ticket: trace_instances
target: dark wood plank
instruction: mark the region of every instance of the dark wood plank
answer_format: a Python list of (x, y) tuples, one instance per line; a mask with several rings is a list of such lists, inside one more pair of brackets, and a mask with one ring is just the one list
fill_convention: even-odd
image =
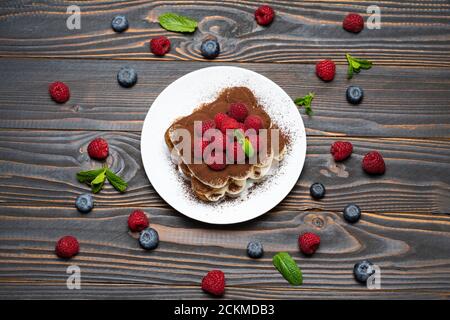
[[(82, 273), (82, 281), (95, 284), (121, 284), (131, 286), (142, 284), (153, 284), (161, 291), (167, 286), (197, 286), (196, 297), (203, 296), (198, 285), (203, 275), (210, 269), (219, 268), (225, 271), (232, 298), (240, 292), (247, 297), (303, 297), (312, 291), (312, 297), (329, 296), (339, 293), (346, 295), (381, 297), (386, 291), (404, 293), (409, 296), (422, 292), (436, 296), (448, 294), (450, 287), (450, 215), (431, 216), (427, 214), (366, 214), (358, 224), (352, 225), (344, 222), (339, 214), (332, 212), (306, 212), (287, 210), (271, 213), (267, 216), (248, 223), (235, 226), (208, 226), (191, 222), (170, 210), (156, 209), (149, 210), (152, 227), (158, 230), (161, 239), (160, 246), (152, 252), (141, 250), (135, 238), (128, 234), (126, 220), (130, 209), (98, 208), (88, 216), (74, 215), (66, 218), (61, 209), (47, 208), (52, 213), (53, 217), (38, 217), (34, 209), (22, 208), (23, 216), (11, 215), (9, 209), (2, 206), (0, 220), (0, 288), (11, 283), (39, 281), (42, 289), (37, 284), (37, 292), (46, 291), (45, 287), (53, 283), (63, 288), (66, 277), (66, 268), (70, 265), (79, 265)], [(292, 288), (272, 266), (271, 258), (277, 251), (289, 251), (303, 270), (304, 284), (299, 288)], [(381, 269), (382, 292), (370, 291), (353, 280), (352, 267), (355, 262), (367, 258), (373, 260)], [(80, 240), (81, 253), (69, 261), (60, 260), (53, 253), (56, 240), (66, 234), (73, 234)], [(321, 247), (313, 258), (306, 258), (298, 252), (297, 243), (298, 234), (313, 230), (322, 237)], [(255, 261), (245, 256), (245, 246), (250, 239), (262, 241), (265, 247), (265, 257)], [(255, 289), (263, 290), (268, 287), (278, 288), (270, 293), (264, 294)], [(174, 288), (173, 294), (185, 294), (186, 288)], [(243, 293), (244, 288), (254, 289)]]
[[(0, 85), (0, 128), (70, 129), (140, 131), (146, 114), (152, 102), (163, 89), (182, 75), (200, 68), (218, 64), (178, 62), (144, 62), (57, 60), (0, 59), (0, 66), (4, 80)], [(450, 137), (450, 69), (438, 69), (400, 68), (376, 66), (371, 70), (363, 72), (350, 81), (345, 78), (345, 66), (339, 67), (336, 79), (330, 83), (324, 83), (315, 76), (313, 65), (237, 64), (260, 73), (276, 82), (292, 97), (302, 96), (310, 91), (316, 91), (316, 97), (313, 103), (315, 112), (313, 117), (302, 116), (309, 135), (334, 135), (400, 137)], [(66, 104), (58, 105), (51, 100), (47, 92), (48, 83), (57, 80), (66, 81), (71, 88), (72, 96)], [(139, 74), (139, 83), (131, 89), (120, 88), (116, 80), (116, 72), (125, 64), (134, 66)], [(365, 91), (365, 100), (359, 107), (348, 104), (345, 98), (345, 90), (349, 84), (361, 85)]]
[[(70, 30), (66, 28), (67, 8), (73, 1), (60, 1), (54, 2), (25, 0), (19, 1), (2, 1), (0, 9), (0, 56), (120, 59), (140, 59), (153, 60), (158, 59), (149, 52), (148, 43), (150, 38), (159, 35), (165, 35), (171, 38), (173, 50), (163, 60), (202, 60), (199, 50), (200, 43), (208, 35), (217, 35), (223, 51), (218, 60), (240, 62), (314, 63), (320, 58), (327, 57), (344, 64), (344, 53), (350, 51), (355, 54), (372, 58), (379, 65), (450, 66), (450, 4), (444, 0), (423, 1), (417, 0), (380, 2), (382, 25), (381, 30), (365, 30), (356, 36), (342, 30), (342, 20), (348, 12), (359, 12), (367, 18), (366, 9), (375, 2), (366, 0), (348, 2), (312, 1), (265, 1), (273, 6), (277, 13), (276, 21), (268, 28), (259, 27), (254, 21), (253, 12), (262, 2), (256, 1), (131, 1), (76, 2), (81, 8), (82, 15), (81, 30)], [(195, 33), (186, 35), (168, 32), (162, 29), (157, 22), (157, 17), (163, 12), (175, 12), (190, 16), (199, 21), (199, 28)], [(115, 34), (110, 27), (111, 18), (118, 13), (126, 14), (131, 24), (130, 30), (122, 34)]]
[[(0, 298), (4, 300), (17, 299), (103, 299), (111, 300), (120, 298), (123, 299), (174, 299), (175, 295), (177, 299), (211, 299), (211, 297), (202, 292), (197, 285), (172, 285), (120, 284), (82, 283), (81, 290), (67, 290), (65, 283), (59, 281), (55, 283), (35, 283), (31, 282), (25, 283), (2, 283), (0, 287)], [(371, 299), (444, 299), (448, 300), (450, 295), (447, 290), (397, 290), (377, 290), (376, 292), (363, 289), (343, 289), (337, 288), (333, 290), (319, 291), (302, 288), (257, 287), (229, 286), (226, 290), (226, 299), (294, 299), (299, 300), (310, 299)]]
[[(337, 139), (333, 137), (309, 137), (305, 167), (297, 185), (285, 200), (278, 206), (278, 210), (299, 210), (303, 211), (320, 210), (341, 211), (345, 205), (352, 202), (357, 203), (367, 212), (380, 213), (387, 212), (450, 213), (450, 160), (450, 140), (425, 140), (390, 138), (377, 139), (359, 138), (345, 138), (354, 144), (354, 152), (351, 158), (342, 163), (336, 164), (329, 153), (330, 144)], [(108, 185), (96, 198), (97, 206), (101, 208), (130, 208), (137, 207), (167, 208), (165, 203), (150, 186), (142, 167), (140, 151), (140, 133), (57, 131), (11, 130), (0, 130), (0, 151), (1, 155), (0, 178), (0, 200), (3, 206), (17, 207), (16, 215), (25, 215), (20, 209), (27, 207), (44, 207), (39, 213), (39, 217), (52, 217), (52, 212), (44, 209), (49, 206), (65, 209), (64, 216), (69, 217), (77, 213), (73, 205), (76, 195), (88, 190), (88, 187), (77, 182), (75, 178), (76, 172), (98, 167), (99, 163), (89, 159), (86, 150), (88, 144), (94, 137), (102, 136), (109, 141), (111, 150), (107, 163), (130, 183), (129, 191), (120, 195)], [(361, 159), (369, 150), (378, 150), (384, 155), (387, 166), (386, 175), (379, 177), (370, 177), (361, 170)], [(309, 185), (316, 181), (320, 181), (327, 186), (327, 197), (321, 201), (313, 201), (309, 195)]]

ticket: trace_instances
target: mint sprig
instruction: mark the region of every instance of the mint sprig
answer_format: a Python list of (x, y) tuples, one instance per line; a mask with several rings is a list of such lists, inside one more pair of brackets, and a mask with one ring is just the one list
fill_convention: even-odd
[(254, 149), (250, 141), (244, 135), (239, 129), (235, 129), (234, 131), (234, 135), (237, 139), (238, 144), (240, 145), (242, 149), (246, 156), (250, 158), (253, 157), (254, 153)]
[(128, 184), (108, 168), (104, 167), (99, 169), (78, 172), (76, 175), (77, 179), (80, 183), (85, 183), (91, 186), (92, 193), (97, 193), (101, 191), (104, 185), (106, 178), (110, 183), (116, 190), (120, 192), (124, 192), (127, 188)]
[(291, 256), (286, 252), (278, 252), (273, 258), (273, 264), (276, 268), (289, 283), (297, 286), (302, 284), (303, 280), (301, 271)]
[(348, 62), (348, 69), (347, 73), (348, 79), (352, 78), (354, 73), (359, 73), (361, 69), (370, 69), (372, 66), (372, 62), (368, 60), (361, 59), (353, 57), (350, 54), (346, 53), (346, 58)]
[(305, 108), (305, 112), (308, 116), (312, 116), (313, 114), (313, 112), (311, 104), (315, 96), (314, 92), (309, 92), (307, 95), (294, 99), (294, 103), (298, 106), (302, 106)]
[(197, 21), (194, 20), (188, 17), (183, 16), (173, 13), (164, 13), (158, 17), (158, 21), (163, 28), (169, 31), (178, 32), (194, 32), (197, 27)]

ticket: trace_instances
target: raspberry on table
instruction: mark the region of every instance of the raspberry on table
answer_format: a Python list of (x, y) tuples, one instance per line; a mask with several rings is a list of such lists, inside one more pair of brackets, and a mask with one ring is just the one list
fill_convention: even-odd
[(269, 25), (273, 21), (275, 16), (275, 12), (271, 7), (267, 5), (262, 5), (264, 6), (260, 6), (255, 12), (254, 15), (256, 20), (258, 24), (264, 26)]
[(224, 273), (220, 270), (211, 270), (203, 277), (201, 285), (202, 289), (202, 290), (215, 296), (221, 296), (224, 294), (225, 290), (225, 277)]
[(147, 216), (144, 211), (140, 210), (135, 210), (129, 215), (128, 220), (128, 226), (131, 231), (135, 232), (139, 232), (145, 229), (149, 226), (149, 220)]
[(109, 153), (109, 147), (107, 141), (101, 138), (96, 138), (90, 142), (87, 149), (88, 153), (91, 158), (99, 160), (103, 160), (106, 159)]
[(330, 148), (330, 152), (332, 155), (335, 161), (342, 161), (346, 159), (351, 155), (353, 150), (353, 146), (352, 143), (344, 141), (337, 141), (332, 144)]
[(299, 236), (298, 242), (301, 252), (305, 254), (306, 255), (311, 255), (315, 253), (318, 248), (320, 244), (320, 237), (314, 233), (308, 232)]
[(52, 83), (49, 86), (49, 93), (51, 97), (55, 102), (60, 103), (64, 103), (68, 101), (70, 97), (70, 89), (65, 83), (57, 81)]
[(369, 174), (375, 175), (379, 175), (384, 174), (385, 170), (385, 164), (384, 160), (382, 156), (379, 152), (375, 151), (371, 151), (365, 155), (362, 161), (362, 167), (365, 172)]
[(150, 42), (150, 49), (152, 53), (158, 56), (163, 56), (170, 51), (171, 45), (170, 41), (167, 37), (163, 36), (158, 36), (160, 37), (153, 38)]
[(322, 60), (316, 64), (316, 73), (318, 77), (324, 81), (329, 81), (333, 80), (336, 72), (336, 67), (335, 63), (331, 60)]
[(56, 244), (55, 251), (55, 252), (58, 257), (68, 259), (74, 256), (79, 253), (79, 245), (78, 241), (75, 237), (71, 236), (65, 236), (61, 238), (60, 238)]
[(343, 23), (343, 27), (346, 31), (354, 33), (358, 33), (363, 30), (364, 26), (364, 20), (362, 16), (358, 14), (354, 13), (350, 13), (344, 18)]

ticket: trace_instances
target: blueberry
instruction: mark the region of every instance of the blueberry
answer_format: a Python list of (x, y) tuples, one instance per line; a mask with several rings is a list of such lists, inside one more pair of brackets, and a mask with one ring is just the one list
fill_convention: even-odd
[(158, 246), (159, 242), (159, 236), (156, 230), (152, 228), (149, 228), (145, 229), (140, 233), (139, 242), (142, 248), (149, 250), (154, 249)]
[(364, 94), (363, 89), (357, 86), (349, 86), (346, 91), (346, 97), (348, 102), (354, 104), (358, 104), (362, 101)]
[(371, 262), (367, 260), (362, 260), (364, 261), (359, 262), (354, 265), (353, 271), (355, 279), (360, 282), (365, 283), (366, 283), (368, 278), (373, 274), (375, 273), (375, 270), (372, 263)]
[(117, 75), (117, 79), (120, 85), (127, 88), (132, 87), (136, 83), (138, 78), (137, 73), (133, 68), (129, 67), (122, 67), (119, 71)]
[(360, 219), (361, 215), (361, 210), (357, 205), (353, 204), (349, 204), (344, 208), (343, 213), (344, 218), (347, 222), (354, 223), (358, 221)]
[(311, 196), (315, 199), (320, 199), (324, 197), (326, 192), (324, 185), (320, 183), (313, 183), (310, 187), (310, 192)]
[(250, 241), (247, 246), (247, 253), (249, 257), (254, 258), (259, 258), (263, 256), (264, 252), (263, 247), (261, 243), (257, 241)]
[(81, 195), (77, 197), (75, 204), (76, 208), (81, 212), (83, 213), (87, 213), (91, 211), (94, 205), (93, 197), (89, 194), (81, 194)]
[(117, 15), (119, 16), (115, 16), (111, 22), (111, 26), (114, 31), (118, 32), (122, 32), (128, 29), (129, 26), (127, 18), (123, 15)]
[(216, 39), (206, 39), (201, 45), (201, 53), (205, 58), (209, 59), (213, 59), (215, 58), (219, 55), (220, 51), (220, 46)]

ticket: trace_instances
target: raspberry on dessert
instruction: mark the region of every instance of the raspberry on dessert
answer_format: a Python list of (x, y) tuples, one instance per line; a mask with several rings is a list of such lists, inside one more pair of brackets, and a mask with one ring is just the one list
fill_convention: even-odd
[(144, 211), (139, 210), (135, 210), (129, 215), (128, 220), (128, 226), (131, 231), (135, 232), (139, 232), (143, 230), (149, 226), (149, 221), (147, 216)]
[(228, 115), (236, 120), (240, 122), (243, 122), (247, 116), (248, 114), (248, 109), (245, 103), (232, 103), (229, 108), (229, 110)]
[(206, 292), (216, 296), (220, 296), (224, 294), (225, 288), (225, 276), (223, 272), (219, 270), (212, 270), (207, 273), (207, 275), (203, 277), (201, 285), (202, 289)]
[(207, 120), (202, 121), (202, 128), (201, 132), (202, 136), (204, 136), (206, 131), (210, 129), (216, 128), (215, 127), (215, 121), (209, 119)]
[(211, 170), (218, 171), (224, 170), (226, 166), (226, 162), (225, 153), (221, 152), (217, 152), (217, 158), (216, 156), (216, 152), (214, 151), (209, 154), (205, 155), (205, 162)]
[(275, 16), (275, 12), (274, 11), (271, 7), (267, 5), (263, 5), (258, 8), (255, 12), (255, 18), (258, 24), (264, 26), (269, 25), (273, 20)]
[(343, 21), (343, 27), (346, 31), (354, 33), (358, 33), (363, 30), (364, 26), (364, 20), (362, 16), (358, 14), (354, 13), (351, 13), (347, 15)]
[(316, 251), (320, 244), (320, 237), (317, 235), (313, 233), (308, 232), (303, 234), (299, 236), (298, 242), (301, 252), (305, 254), (306, 255), (312, 255)]
[(71, 236), (65, 236), (61, 238), (60, 238), (56, 244), (55, 251), (56, 255), (61, 258), (65, 258), (67, 259), (72, 257), (79, 253), (79, 245), (78, 241), (75, 237)]
[(228, 158), (230, 162), (237, 163), (243, 163), (245, 160), (245, 154), (243, 150), (241, 145), (236, 141), (234, 141), (228, 145), (227, 152), (227, 158)]
[(160, 37), (153, 38), (150, 42), (150, 49), (152, 53), (158, 56), (164, 56), (168, 51), (169, 53), (171, 45), (170, 41), (167, 37), (163, 36), (158, 36)]
[(224, 120), (230, 117), (224, 113), (217, 113), (214, 118), (214, 120), (216, 127), (217, 128), (221, 130), (221, 126)]
[(330, 60), (322, 60), (316, 64), (316, 73), (318, 77), (324, 81), (329, 81), (333, 80), (336, 72), (336, 67), (334, 62)]
[(49, 86), (49, 93), (51, 97), (55, 102), (60, 103), (64, 103), (69, 100), (70, 96), (70, 92), (69, 88), (66, 84), (62, 82), (57, 81), (52, 83)]
[(220, 130), (216, 130), (209, 140), (210, 142), (214, 144), (214, 149), (220, 151), (222, 151), (226, 149), (226, 137)]
[(199, 141), (195, 144), (194, 145), (194, 156), (199, 158), (199, 159), (203, 158), (203, 154), (205, 149), (210, 143), (208, 140), (202, 139), (194, 140), (195, 141)]
[(249, 115), (245, 120), (244, 124), (246, 130), (250, 129), (254, 129), (257, 132), (261, 129), (263, 128), (263, 124), (262, 120), (259, 116), (255, 115)]
[(238, 129), (240, 126), (239, 122), (232, 118), (231, 118), (227, 117), (229, 118), (223, 120), (221, 124), (220, 130), (221, 130), (223, 134), (227, 134), (227, 130), (231, 130)]
[(109, 153), (109, 147), (107, 141), (101, 138), (96, 138), (90, 142), (87, 149), (88, 153), (91, 158), (99, 160), (103, 160), (106, 159)]
[(375, 151), (371, 151), (365, 155), (362, 161), (362, 166), (363, 170), (367, 173), (376, 175), (377, 174), (383, 174), (385, 171), (385, 164), (384, 160), (382, 156), (379, 152)]
[(352, 143), (343, 141), (336, 141), (331, 145), (330, 152), (332, 155), (335, 161), (342, 161), (346, 159), (351, 155), (353, 150), (353, 146)]

